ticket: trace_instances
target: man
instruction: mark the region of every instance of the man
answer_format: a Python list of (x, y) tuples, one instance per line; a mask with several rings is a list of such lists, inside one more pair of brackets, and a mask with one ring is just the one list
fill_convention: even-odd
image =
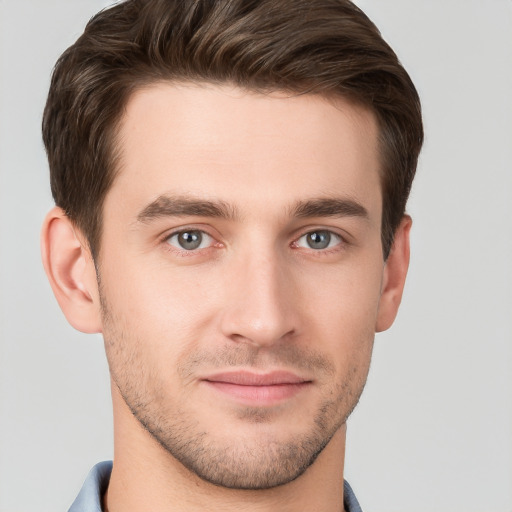
[(397, 314), (408, 266), (410, 218), (404, 212), (422, 141), (421, 113), (416, 90), (395, 55), (366, 16), (349, 1), (127, 0), (98, 14), (56, 64), (43, 121), (43, 135), (49, 159), (55, 207), (47, 216), (42, 231), (42, 257), (53, 291), (70, 324), (84, 332), (102, 332), (111, 375), (114, 416), (114, 462), (94, 467), (71, 511), (209, 510), (360, 511), (351, 489), (343, 480), (346, 420), (358, 401), (367, 376), (375, 333), (389, 328)]

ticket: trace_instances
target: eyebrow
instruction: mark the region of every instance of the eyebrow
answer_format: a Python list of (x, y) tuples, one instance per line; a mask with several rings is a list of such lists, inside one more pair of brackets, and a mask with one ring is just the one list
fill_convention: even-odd
[[(238, 220), (240, 216), (236, 207), (223, 201), (201, 200), (187, 197), (162, 195), (145, 207), (137, 216), (137, 222), (146, 223), (162, 217), (181, 217), (192, 216), (220, 218), (230, 220)], [(300, 218), (325, 217), (357, 217), (368, 219), (369, 217), (367, 209), (355, 200), (344, 198), (318, 198), (304, 201), (299, 201), (293, 205), (289, 212), (291, 217)]]
[(177, 217), (192, 216), (213, 217), (233, 220), (239, 217), (236, 208), (222, 201), (200, 200), (186, 197), (162, 195), (145, 207), (137, 216), (137, 220), (142, 223), (148, 222), (155, 219), (165, 217)]
[(369, 216), (367, 209), (361, 204), (354, 200), (346, 198), (319, 198), (310, 200), (297, 202), (292, 209), (292, 216), (300, 218), (319, 217), (359, 217), (367, 220)]

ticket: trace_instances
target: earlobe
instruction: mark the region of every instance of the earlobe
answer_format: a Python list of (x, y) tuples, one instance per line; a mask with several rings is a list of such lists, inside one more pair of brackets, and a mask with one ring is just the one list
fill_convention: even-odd
[(96, 274), (92, 257), (87, 244), (79, 238), (75, 227), (62, 209), (55, 207), (46, 215), (41, 234), (41, 248), (43, 264), (52, 289), (63, 312), (70, 324), (78, 330), (87, 333), (94, 333), (101, 332), (101, 312)]
[(393, 323), (397, 315), (402, 296), (409, 264), (410, 250), (410, 231), (412, 224), (412, 219), (407, 215), (405, 215), (396, 231), (391, 251), (385, 264), (380, 301), (375, 331), (380, 332), (387, 330)]

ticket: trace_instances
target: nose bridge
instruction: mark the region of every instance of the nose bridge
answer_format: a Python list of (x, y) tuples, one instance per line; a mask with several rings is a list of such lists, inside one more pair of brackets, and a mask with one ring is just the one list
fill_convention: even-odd
[(232, 269), (230, 293), (223, 316), (223, 331), (225, 335), (236, 341), (243, 341), (257, 345), (268, 345), (276, 342), (294, 333), (298, 329), (293, 292), (293, 285), (290, 273), (285, 260), (271, 244), (267, 244), (266, 248), (259, 246), (256, 250), (248, 251), (236, 258)]

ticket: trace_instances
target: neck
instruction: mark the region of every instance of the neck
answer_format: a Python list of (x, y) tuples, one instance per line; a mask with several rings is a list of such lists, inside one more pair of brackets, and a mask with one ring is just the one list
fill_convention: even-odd
[(201, 479), (187, 469), (161, 446), (140, 424), (133, 416), (119, 396), (114, 391), (114, 465), (107, 493), (104, 498), (104, 510), (110, 512), (141, 512), (149, 510), (153, 512), (194, 512), (219, 509), (228, 512), (264, 512), (268, 511), (295, 512), (315, 510), (326, 512), (339, 512), (343, 510), (343, 466), (345, 447), (345, 425), (340, 428), (314, 462), (301, 476), (285, 485), (263, 490), (244, 490), (230, 489), (214, 485)]

